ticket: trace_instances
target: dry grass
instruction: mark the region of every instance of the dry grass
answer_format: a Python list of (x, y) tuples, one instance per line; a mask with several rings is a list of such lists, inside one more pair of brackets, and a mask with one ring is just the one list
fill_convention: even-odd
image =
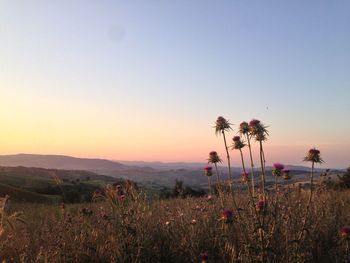
[[(139, 195), (127, 193), (125, 199), (119, 199), (118, 195), (110, 196), (106, 200), (84, 205), (70, 205), (65, 207), (44, 205), (15, 204), (2, 210), (2, 218), (8, 217), (15, 211), (23, 211), (25, 223), (13, 219), (10, 225), (2, 223), (2, 233), (0, 237), (0, 258), (9, 262), (201, 262), (200, 253), (207, 251), (209, 255), (209, 262), (255, 262), (263, 260), (268, 262), (344, 262), (349, 256), (349, 241), (341, 237), (339, 232), (342, 227), (349, 224), (350, 206), (350, 193), (330, 191), (318, 189), (310, 208), (310, 215), (306, 226), (303, 240), (297, 241), (302, 225), (302, 216), (308, 197), (307, 192), (289, 191), (280, 191), (277, 203), (274, 194), (270, 193), (267, 198), (268, 205), (266, 211), (259, 215), (264, 218), (264, 226), (260, 229), (251, 204), (245, 193), (238, 194), (237, 202), (241, 212), (241, 219), (236, 214), (231, 222), (226, 222), (222, 217), (222, 208), (219, 199), (195, 198), (148, 202)], [(224, 208), (233, 208), (231, 195), (224, 195)], [(265, 239), (263, 249), (260, 242), (261, 230)]]

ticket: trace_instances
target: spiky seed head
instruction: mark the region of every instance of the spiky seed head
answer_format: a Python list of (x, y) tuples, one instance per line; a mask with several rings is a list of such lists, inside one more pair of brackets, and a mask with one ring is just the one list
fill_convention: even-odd
[(318, 149), (314, 148), (313, 148), (309, 150), (306, 157), (305, 156), (303, 160), (306, 161), (317, 163), (322, 163), (324, 162), (320, 155), (320, 151)]
[(215, 124), (215, 130), (216, 134), (223, 133), (221, 132), (232, 130), (231, 125), (228, 120), (227, 121), (224, 117), (220, 116), (219, 116), (216, 121)]
[(235, 136), (232, 138), (233, 142), (232, 149), (236, 149), (237, 150), (242, 149), (245, 145), (241, 139), (240, 136)]
[(239, 133), (242, 135), (246, 135), (248, 134), (250, 130), (249, 128), (249, 124), (247, 122), (243, 121), (244, 122), (240, 123), (239, 129)]
[(217, 163), (221, 163), (222, 161), (218, 155), (216, 151), (211, 151), (209, 154), (208, 163), (212, 163), (213, 164)]
[(282, 170), (284, 169), (284, 165), (280, 163), (275, 163), (273, 164), (272, 173), (273, 175), (278, 177), (282, 175)]
[(267, 136), (269, 135), (267, 130), (267, 126), (263, 125), (259, 120), (254, 119), (250, 121), (249, 125), (250, 135), (254, 137), (256, 140), (257, 141), (263, 141), (267, 140)]

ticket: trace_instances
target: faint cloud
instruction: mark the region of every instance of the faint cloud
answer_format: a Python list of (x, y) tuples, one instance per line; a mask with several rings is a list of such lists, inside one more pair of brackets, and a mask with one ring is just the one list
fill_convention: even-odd
[(118, 43), (122, 42), (125, 37), (126, 33), (126, 31), (124, 27), (120, 25), (116, 25), (109, 27), (107, 33), (108, 38), (111, 42)]

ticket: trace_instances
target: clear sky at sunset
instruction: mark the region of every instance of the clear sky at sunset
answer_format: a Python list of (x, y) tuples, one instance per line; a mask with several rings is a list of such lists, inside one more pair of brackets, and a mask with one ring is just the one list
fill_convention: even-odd
[[(152, 0), (98, 1), (39, 1), (0, 0), (0, 154), (28, 153), (55, 154), (123, 160), (168, 161), (205, 161), (210, 150), (217, 150), (223, 157), (224, 151), (220, 137), (215, 136), (213, 125), (218, 115), (222, 115), (234, 124), (230, 137), (234, 136), (241, 121), (256, 118), (269, 126), (270, 137), (266, 144), (267, 163), (279, 161), (288, 164), (299, 164), (310, 147), (318, 147), (326, 163), (322, 166), (344, 168), (350, 165), (350, 1), (277, 1)], [(233, 164), (239, 166), (238, 153), (233, 153)]]

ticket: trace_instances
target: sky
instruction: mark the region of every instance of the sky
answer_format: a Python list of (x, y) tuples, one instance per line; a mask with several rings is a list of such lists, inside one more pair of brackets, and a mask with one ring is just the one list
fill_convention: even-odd
[[(350, 166), (350, 1), (301, 0), (285, 1), (192, 0), (82, 1), (0, 0), (0, 154), (32, 153), (43, 154), (54, 154), (122, 160), (205, 162), (210, 151), (215, 150), (224, 158), (223, 138), (215, 135), (213, 127), (217, 116), (222, 115), (232, 123), (233, 131), (227, 135), (230, 144), (240, 122), (257, 118), (267, 125), (270, 135), (264, 145), (268, 164), (276, 162), (300, 165), (309, 148), (319, 148), (326, 167), (343, 168)], [(233, 165), (240, 165), (239, 153), (232, 152)]]

